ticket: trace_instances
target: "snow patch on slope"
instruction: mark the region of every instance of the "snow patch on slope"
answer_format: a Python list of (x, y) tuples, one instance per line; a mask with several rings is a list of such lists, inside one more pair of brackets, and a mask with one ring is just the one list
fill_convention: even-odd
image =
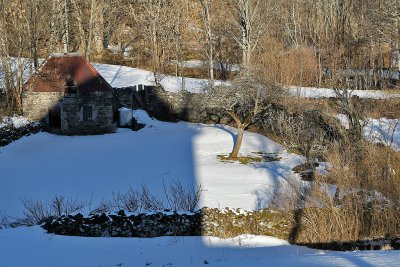
[[(380, 119), (367, 118), (365, 121), (361, 121), (361, 123), (364, 127), (363, 128), (363, 134), (365, 138), (371, 142), (384, 144), (384, 145), (392, 147), (396, 151), (400, 151), (400, 119), (396, 119), (378, 118)], [(339, 114), (335, 117), (337, 117), (345, 128), (349, 130), (349, 124), (348, 117), (343, 114)]]
[[(307, 87), (289, 86), (288, 88), (290, 95), (294, 97), (305, 98), (324, 98), (337, 97), (333, 89), (325, 88)], [(353, 90), (351, 93), (352, 96), (357, 96), (361, 98), (378, 99), (396, 98), (400, 98), (400, 94), (393, 93), (389, 93), (384, 91), (374, 90)]]

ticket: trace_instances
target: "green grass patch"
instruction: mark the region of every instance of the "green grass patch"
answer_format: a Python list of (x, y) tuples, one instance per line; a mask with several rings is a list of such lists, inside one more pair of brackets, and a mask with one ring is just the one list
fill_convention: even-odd
[(244, 156), (241, 155), (236, 158), (232, 158), (228, 155), (224, 154), (217, 155), (217, 158), (222, 162), (231, 163), (238, 162), (242, 164), (258, 163), (265, 162), (270, 162), (277, 161), (281, 160), (281, 156), (280, 158), (276, 153), (253, 152), (252, 152), (252, 155)]

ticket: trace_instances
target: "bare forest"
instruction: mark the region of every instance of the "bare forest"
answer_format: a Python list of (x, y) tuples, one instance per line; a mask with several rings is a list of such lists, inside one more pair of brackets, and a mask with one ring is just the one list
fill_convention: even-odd
[[(390, 79), (392, 71), (398, 71), (400, 67), (400, 2), (395, 0), (237, 0), (27, 0), (0, 0), (0, 54), (4, 69), (9, 68), (10, 58), (31, 58), (34, 68), (39, 67), (39, 60), (55, 52), (81, 52), (91, 60), (120, 63), (164, 73), (209, 78), (211, 83), (215, 79), (229, 79), (231, 64), (238, 64), (243, 69), (250, 69), (271, 81), (285, 85), (322, 86), (338, 82), (347, 70), (353, 74), (357, 89), (382, 88), (396, 87)], [(194, 59), (206, 62), (207, 69), (194, 71), (185, 69), (181, 62)], [(15, 93), (19, 93), (22, 86), (19, 75), (15, 75), (16, 83), (6, 79), (7, 86), (16, 85)]]

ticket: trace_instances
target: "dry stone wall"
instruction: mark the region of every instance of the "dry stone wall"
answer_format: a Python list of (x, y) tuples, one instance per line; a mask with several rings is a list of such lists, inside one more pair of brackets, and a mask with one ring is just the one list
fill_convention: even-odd
[[(60, 218), (50, 218), (41, 225), (49, 233), (73, 236), (98, 237), (138, 237), (147, 238), (165, 236), (212, 236), (225, 238), (238, 236), (242, 234), (265, 235), (277, 237), (283, 239), (288, 240), (293, 230), (293, 226), (291, 218), (290, 212), (279, 212), (266, 209), (257, 211), (245, 212), (241, 210), (225, 209), (221, 210), (217, 209), (204, 208), (194, 213), (158, 212), (135, 214), (127, 214), (122, 210), (115, 214), (96, 214), (86, 217), (80, 214), (58, 217)], [(311, 243), (295, 243), (297, 244), (322, 249), (346, 251), (355, 250), (380, 250), (384, 244), (396, 249), (400, 249), (400, 238), (382, 238), (380, 239), (364, 239), (359, 241), (351, 242)]]
[(29, 136), (29, 135), (37, 133), (43, 130), (43, 128), (42, 124), (36, 122), (32, 122), (32, 123), (19, 127), (18, 128), (13, 126), (12, 123), (9, 124), (0, 128), (0, 147), (5, 146), (11, 143), (12, 142), (17, 140), (24, 136)]
[(245, 233), (250, 234), (275, 236), (280, 238), (287, 239), (290, 232), (290, 222), (282, 213), (265, 210), (246, 212), (228, 209), (221, 210), (217, 209), (204, 208), (194, 213), (157, 212), (128, 215), (122, 210), (115, 214), (96, 214), (86, 217), (80, 214), (48, 219), (42, 226), (49, 233), (64, 235), (96, 237), (104, 236), (121, 237), (146, 237), (169, 236), (208, 236), (231, 237)]
[[(222, 107), (210, 106), (204, 94), (196, 94), (184, 91), (177, 93), (169, 92), (157, 87), (147, 87), (145, 92), (137, 95), (141, 100), (143, 108), (150, 114), (159, 120), (170, 121), (177, 121), (179, 120), (196, 123), (215, 124), (220, 124), (236, 126), (234, 120), (226, 113)], [(337, 140), (341, 138), (341, 134), (340, 125), (321, 112), (316, 110), (293, 114), (289, 113), (285, 107), (277, 104), (270, 104), (266, 110), (255, 118), (255, 122), (247, 130), (265, 135), (268, 134), (282, 135), (286, 134), (275, 126), (284, 123), (288, 121), (280, 121), (281, 117), (295, 121), (298, 119), (302, 119), (306, 120), (309, 126), (320, 130), (327, 135), (330, 140)], [(114, 98), (116, 106), (131, 108), (132, 103), (126, 106), (124, 101), (133, 96), (130, 87), (117, 90), (118, 97)], [(134, 104), (133, 104), (133, 108), (141, 108)], [(118, 99), (126, 99), (118, 103)]]

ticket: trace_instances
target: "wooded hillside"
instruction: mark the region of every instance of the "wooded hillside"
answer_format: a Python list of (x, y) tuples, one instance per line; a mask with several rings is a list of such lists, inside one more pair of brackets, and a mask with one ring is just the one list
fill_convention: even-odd
[(341, 75), (345, 69), (374, 72), (358, 87), (390, 87), (394, 85), (382, 82), (382, 76), (391, 77), (381, 69), (399, 70), (400, 14), (400, 1), (394, 0), (242, 0), (0, 0), (0, 53), (3, 63), (8, 56), (33, 58), (34, 68), (38, 68), (38, 58), (46, 58), (50, 53), (67, 51), (81, 51), (91, 60), (119, 62), (160, 72), (182, 74), (182, 68), (169, 64), (173, 60), (177, 62), (196, 59), (208, 62), (208, 73), (186, 73), (192, 75), (223, 79), (229, 77), (229, 64), (240, 64), (245, 68), (252, 68), (274, 81), (285, 84), (320, 86), (336, 76)]

